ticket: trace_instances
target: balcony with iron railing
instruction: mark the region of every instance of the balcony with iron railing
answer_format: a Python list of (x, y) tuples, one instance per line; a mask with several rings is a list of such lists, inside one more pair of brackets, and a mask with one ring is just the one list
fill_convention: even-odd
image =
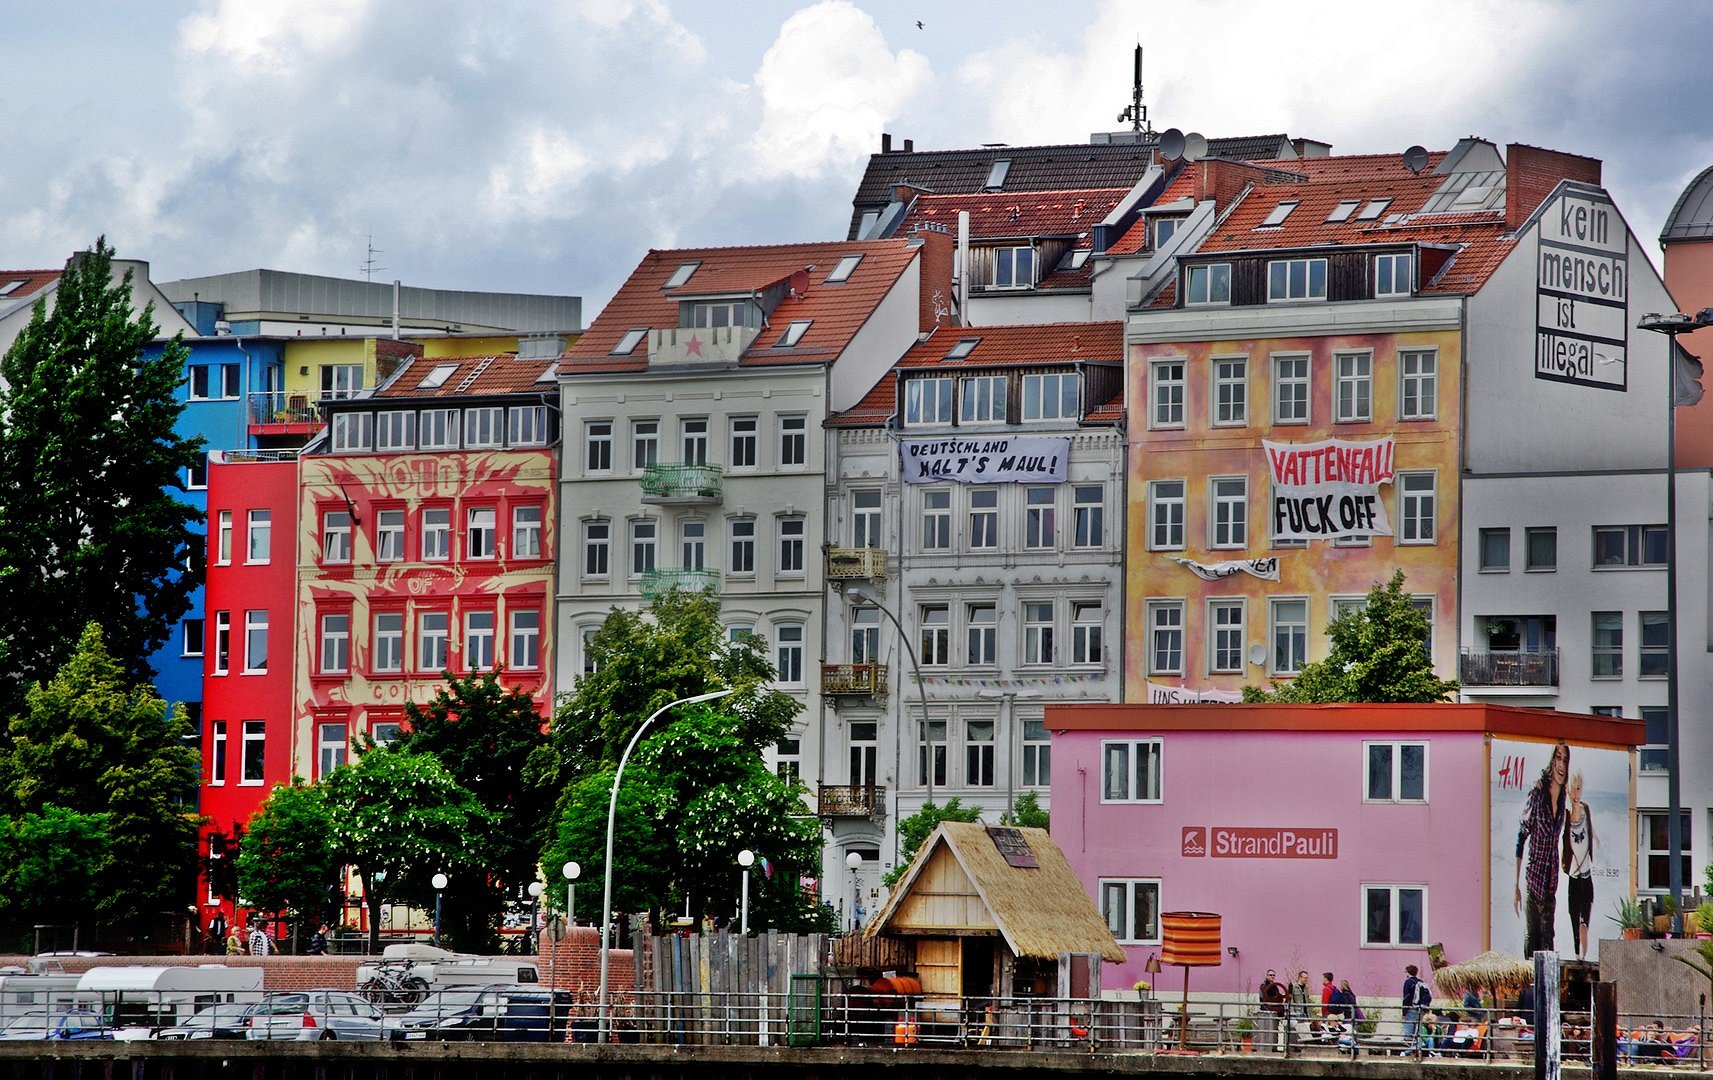
[(658, 568), (646, 571), (642, 574), (640, 589), (643, 597), (650, 600), (676, 587), (690, 592), (707, 592), (718, 596), (722, 585), (721, 571), (702, 568)]
[(723, 469), (717, 464), (666, 463), (646, 466), (640, 481), (643, 493), (641, 502), (658, 505), (718, 504), (722, 499)]
[(248, 394), (248, 419), (251, 426), (273, 429), (300, 427), (308, 434), (320, 426), (321, 416), (317, 406), (318, 396), (302, 391), (265, 391)]
[(822, 694), (832, 696), (855, 696), (884, 697), (887, 691), (888, 666), (884, 664), (822, 664)]
[(817, 814), (823, 817), (879, 817), (885, 810), (887, 789), (883, 786), (871, 785), (824, 785), (819, 788), (817, 799)]
[(1484, 688), (1505, 692), (1556, 690), (1559, 683), (1559, 652), (1557, 648), (1530, 650), (1502, 650), (1469, 648), (1461, 651), (1458, 677), (1466, 689), (1478, 691)]
[(833, 547), (826, 550), (826, 577), (831, 580), (880, 580), (886, 578), (887, 558), (885, 550), (877, 548)]

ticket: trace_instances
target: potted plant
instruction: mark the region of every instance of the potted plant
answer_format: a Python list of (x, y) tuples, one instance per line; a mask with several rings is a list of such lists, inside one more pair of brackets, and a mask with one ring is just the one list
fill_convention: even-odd
[(1668, 894), (1658, 898), (1655, 918), (1652, 923), (1654, 932), (1664, 935), (1669, 935), (1671, 931), (1673, 918), (1677, 910), (1676, 901)]
[(1233, 1029), (1241, 1040), (1242, 1049), (1246, 1052), (1253, 1052), (1253, 1036), (1254, 1022), (1252, 1018), (1245, 1016), (1237, 1019), (1233, 1025)]
[(1144, 979), (1136, 981), (1133, 985), (1133, 989), (1138, 993), (1139, 1000), (1147, 1000), (1150, 996), (1152, 987), (1149, 981)]
[(1616, 913), (1608, 917), (1618, 925), (1624, 939), (1632, 940), (1640, 938), (1644, 920), (1641, 904), (1634, 897), (1620, 897), (1617, 903)]

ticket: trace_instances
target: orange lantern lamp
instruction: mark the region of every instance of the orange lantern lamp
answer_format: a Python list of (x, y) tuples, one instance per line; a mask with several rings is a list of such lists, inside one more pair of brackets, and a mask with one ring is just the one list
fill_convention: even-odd
[(1179, 1051), (1187, 1050), (1189, 968), (1201, 966), (1219, 966), (1222, 962), (1221, 917), (1218, 913), (1180, 911), (1161, 913), (1162, 938), (1161, 963), (1183, 966), (1184, 972), (1184, 987), (1179, 1026)]

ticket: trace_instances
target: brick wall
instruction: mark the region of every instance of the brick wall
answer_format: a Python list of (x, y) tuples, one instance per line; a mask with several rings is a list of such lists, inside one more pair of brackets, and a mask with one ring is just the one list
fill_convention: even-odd
[(1506, 228), (1513, 232), (1523, 225), (1562, 179), (1597, 185), (1601, 184), (1601, 161), (1597, 159), (1520, 144), (1513, 143), (1506, 146)]
[[(581, 994), (595, 995), (599, 987), (600, 937), (597, 927), (573, 927), (562, 941), (555, 943), (543, 934), (537, 965), (542, 982)], [(609, 986), (611, 993), (629, 992), (635, 985), (635, 963), (633, 949), (611, 949), (609, 959)]]
[[(264, 970), (263, 988), (268, 991), (318, 988), (327, 989), (354, 990), (356, 985), (356, 968), (368, 958), (357, 956), (327, 956), (323, 957), (289, 956), (254, 957), (182, 956), (101, 956), (97, 957), (62, 957), (61, 962), (68, 973), (80, 974), (96, 966), (193, 966), (210, 963), (239, 967), (260, 967)], [(0, 956), (0, 965), (27, 966), (32, 958), (24, 956)]]
[(954, 321), (950, 314), (954, 306), (954, 294), (952, 282), (956, 241), (950, 234), (924, 228), (910, 238), (922, 240), (919, 332), (926, 333), (941, 325), (952, 325)]

